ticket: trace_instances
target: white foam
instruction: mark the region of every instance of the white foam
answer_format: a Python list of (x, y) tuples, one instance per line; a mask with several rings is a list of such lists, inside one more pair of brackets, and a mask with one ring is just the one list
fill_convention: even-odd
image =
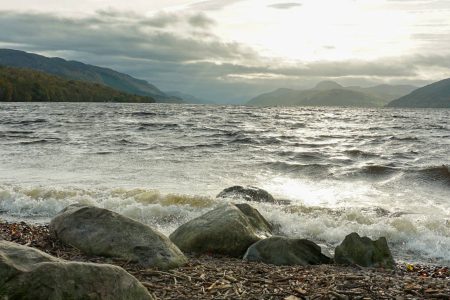
[[(392, 207), (370, 205), (364, 206), (362, 202), (349, 203), (345, 206), (340, 202), (308, 201), (308, 197), (314, 198), (321, 195), (314, 193), (306, 193), (303, 201), (294, 201), (292, 205), (281, 206), (264, 203), (251, 203), (272, 223), (279, 225), (281, 233), (291, 237), (307, 238), (329, 246), (331, 250), (342, 241), (347, 234), (354, 232), (373, 238), (386, 237), (397, 259), (406, 260), (412, 257), (418, 261), (428, 261), (444, 264), (450, 264), (450, 218), (446, 209), (437, 205), (417, 211), (394, 214), (396, 210)], [(0, 211), (4, 211), (0, 217), (5, 216), (33, 222), (33, 220), (48, 221), (62, 209), (72, 203), (82, 203), (94, 205), (112, 210), (157, 228), (167, 235), (174, 231), (180, 225), (212, 209), (223, 201), (210, 198), (190, 195), (162, 194), (156, 190), (142, 189), (116, 189), (102, 188), (88, 189), (52, 187), (21, 187), (6, 185), (0, 187)], [(366, 187), (359, 190), (367, 193)], [(332, 188), (336, 193), (337, 188)]]

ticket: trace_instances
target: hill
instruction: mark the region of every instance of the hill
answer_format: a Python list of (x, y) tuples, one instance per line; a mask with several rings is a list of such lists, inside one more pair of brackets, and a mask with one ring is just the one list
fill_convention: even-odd
[(351, 87), (345, 87), (333, 81), (324, 81), (317, 84), (314, 88), (307, 90), (297, 90), (282, 88), (269, 93), (263, 94), (254, 98), (247, 103), (251, 105), (271, 106), (273, 105), (302, 106), (340, 106), (363, 107), (380, 107), (386, 104), (397, 96), (403, 95), (415, 88), (411, 86), (397, 86), (381, 85), (373, 87), (365, 88), (355, 86)]
[(367, 94), (362, 92), (344, 89), (334, 89), (324, 90), (315, 88), (310, 90), (295, 90), (283, 88), (254, 98), (248, 102), (249, 105), (270, 106), (275, 105), (298, 106), (340, 106), (363, 107), (374, 107), (383, 105), (382, 100), (378, 97)]
[(195, 96), (181, 92), (177, 91), (165, 91), (164, 93), (167, 95), (178, 98), (183, 99), (186, 103), (199, 104), (216, 104), (214, 102), (199, 98)]
[(386, 100), (386, 104), (393, 100), (408, 94), (417, 89), (417, 86), (407, 85), (395, 85), (381, 84), (383, 85), (378, 85), (371, 87), (366, 87), (352, 86), (345, 88), (375, 95)]
[(91, 65), (76, 61), (69, 61), (59, 58), (51, 58), (39, 55), (16, 50), (6, 49), (0, 49), (0, 65), (14, 67), (32, 69), (55, 75), (72, 80), (86, 81), (103, 85), (126, 93), (144, 96), (149, 96), (153, 98), (158, 102), (182, 102), (181, 99), (172, 97), (165, 94), (155, 86), (144, 80), (137, 79), (126, 74), (115, 71), (111, 69)]
[(344, 88), (343, 86), (333, 81), (321, 81), (323, 82), (319, 82), (314, 88), (314, 89), (319, 90), (327, 90), (336, 89), (340, 89)]
[(73, 80), (68, 80), (57, 76), (51, 75), (38, 71), (27, 69), (0, 66), (0, 101), (3, 102), (139, 102), (152, 103), (156, 101), (152, 97), (135, 95), (128, 94), (97, 83), (92, 83)]
[(390, 107), (395, 107), (418, 108), (450, 108), (450, 78), (439, 81), (418, 89), (407, 95), (395, 100), (391, 102), (386, 106)]

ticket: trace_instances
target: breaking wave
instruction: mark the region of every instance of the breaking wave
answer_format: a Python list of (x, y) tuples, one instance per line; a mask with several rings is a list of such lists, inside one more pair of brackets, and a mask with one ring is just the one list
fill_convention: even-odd
[[(277, 229), (277, 234), (311, 239), (328, 247), (331, 252), (343, 239), (346, 235), (353, 231), (375, 238), (385, 235), (390, 243), (395, 256), (401, 259), (409, 259), (414, 256), (418, 261), (449, 263), (448, 250), (450, 246), (450, 216), (441, 211), (442, 219), (436, 218), (436, 214), (420, 215), (413, 212), (403, 211), (394, 212), (382, 207), (328, 207), (295, 203), (288, 205), (279, 205), (263, 203), (252, 203)], [(21, 219), (25, 218), (35, 222), (46, 222), (66, 206), (75, 203), (94, 205), (112, 210), (157, 228), (165, 234), (169, 234), (182, 224), (212, 209), (227, 200), (209, 197), (177, 194), (163, 194), (157, 190), (145, 189), (99, 189), (55, 188), (3, 186), (0, 189), (0, 218)]]

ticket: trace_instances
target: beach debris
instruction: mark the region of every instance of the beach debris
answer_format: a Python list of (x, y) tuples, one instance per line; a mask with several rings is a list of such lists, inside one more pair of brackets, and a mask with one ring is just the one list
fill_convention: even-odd
[(304, 266), (309, 265), (326, 264), (331, 262), (330, 258), (322, 254), (320, 246), (311, 241), (304, 239), (294, 239), (278, 236), (274, 236), (257, 242), (249, 247), (244, 257), (244, 260), (263, 262), (268, 264), (281, 265), (300, 265)]
[(345, 237), (344, 241), (340, 245), (336, 247), (334, 261), (339, 264), (345, 264), (356, 265), (364, 267), (369, 267), (394, 268), (395, 263), (385, 238), (381, 236), (378, 240), (374, 241), (367, 237), (361, 237), (356, 233), (351, 233)]
[(122, 258), (131, 262), (135, 262), (147, 267), (153, 266), (163, 269), (168, 269), (180, 266), (186, 263), (187, 259), (177, 246), (170, 241), (167, 237), (157, 231), (146, 225), (109, 210), (103, 209), (98, 207), (75, 204), (67, 207), (52, 219), (49, 227), (50, 233), (65, 243), (73, 246), (88, 254), (93, 255)]
[[(32, 227), (31, 245), (55, 256), (73, 261), (115, 264), (125, 269), (139, 280), (150, 292), (155, 299), (284, 299), (291, 296), (301, 299), (436, 299), (449, 299), (450, 291), (450, 276), (447, 266), (415, 265), (413, 271), (408, 271), (404, 263), (397, 265), (394, 269), (366, 268), (329, 264), (309, 266), (278, 266), (255, 262), (250, 262), (224, 256), (205, 255), (190, 258), (188, 263), (181, 267), (165, 271), (155, 268), (147, 268), (123, 259), (87, 255), (75, 248), (65, 244), (49, 235), (47, 225), (27, 226), (22, 228)], [(7, 240), (11, 239), (11, 228), (21, 229), (23, 225), (16, 223), (2, 223), (0, 227), (0, 235)], [(16, 242), (23, 244), (30, 242), (25, 233)], [(435, 271), (441, 270), (442, 277), (433, 276)], [(423, 277), (419, 272), (427, 272), (431, 276)], [(207, 290), (215, 283), (212, 289)]]
[(272, 227), (260, 214), (257, 210), (247, 204), (225, 204), (205, 214), (182, 225), (171, 234), (170, 238), (180, 249), (186, 253), (205, 254), (220, 254), (235, 257), (242, 257), (249, 246), (258, 241), (272, 235)]

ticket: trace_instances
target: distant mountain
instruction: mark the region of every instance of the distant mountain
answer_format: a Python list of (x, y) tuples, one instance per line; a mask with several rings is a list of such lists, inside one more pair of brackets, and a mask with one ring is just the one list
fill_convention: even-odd
[(253, 99), (248, 102), (249, 105), (268, 106), (278, 105), (293, 106), (341, 106), (364, 107), (370, 107), (381, 106), (379, 98), (368, 95), (364, 93), (355, 91), (342, 89), (320, 90), (305, 90), (303, 91), (287, 89), (279, 89), (273, 92), (261, 95)]
[(165, 91), (164, 93), (167, 95), (178, 98), (183, 99), (186, 103), (199, 104), (215, 104), (215, 102), (214, 102), (199, 98), (195, 96), (177, 91)]
[(327, 90), (336, 89), (340, 89), (344, 88), (343, 86), (333, 81), (321, 81), (323, 82), (319, 82), (314, 88), (316, 90)]
[(408, 94), (417, 89), (417, 86), (405, 85), (391, 85), (384, 84), (371, 87), (367, 87), (363, 88), (364, 87), (354, 86), (347, 87), (345, 88), (371, 94), (376, 95), (384, 99), (386, 99), (386, 103), (403, 96)]
[(395, 100), (391, 102), (386, 106), (391, 107), (396, 107), (419, 108), (450, 108), (450, 78), (443, 80), (439, 81), (418, 89), (407, 95)]
[(86, 81), (101, 84), (126, 93), (144, 96), (149, 96), (155, 99), (159, 102), (182, 102), (182, 100), (167, 95), (153, 85), (144, 80), (137, 79), (128, 75), (106, 68), (90, 65), (75, 61), (69, 61), (59, 58), (50, 58), (39, 55), (16, 50), (6, 49), (0, 49), (0, 65), (23, 68), (27, 68), (36, 70), (59, 76), (68, 79)]
[(0, 102), (139, 102), (152, 103), (156, 100), (149, 96), (141, 96), (128, 94), (97, 83), (91, 83), (83, 81), (69, 80), (42, 72), (29, 69), (6, 67), (0, 66)]
[(250, 100), (247, 104), (251, 105), (270, 106), (278, 105), (295, 106), (339, 106), (362, 107), (381, 107), (397, 97), (393, 95), (404, 95), (410, 91), (415, 87), (407, 86), (397, 86), (381, 85), (367, 88), (355, 87), (345, 87), (333, 81), (324, 81), (318, 83), (314, 88), (307, 90), (297, 90), (282, 88), (269, 93), (263, 94)]

